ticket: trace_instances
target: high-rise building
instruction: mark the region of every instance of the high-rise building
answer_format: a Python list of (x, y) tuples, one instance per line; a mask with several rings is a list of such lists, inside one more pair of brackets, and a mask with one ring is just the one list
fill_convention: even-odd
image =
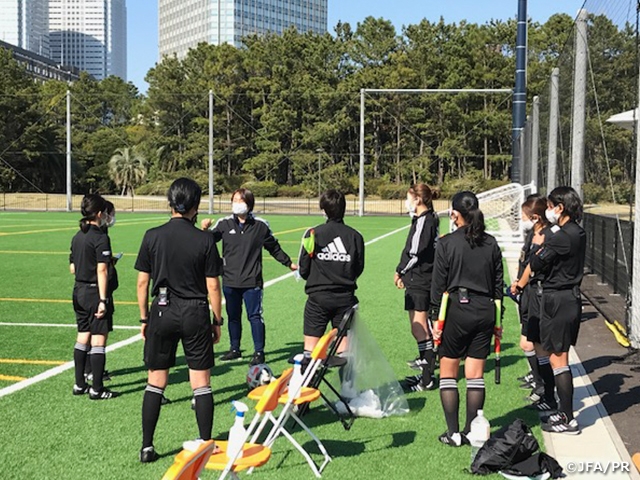
[(327, 29), (328, 0), (159, 0), (159, 57), (176, 54), (180, 58), (184, 57), (190, 48), (196, 47), (198, 43), (204, 42), (217, 45), (224, 43), (240, 46), (243, 37), (250, 34), (263, 34), (269, 32), (281, 33), (291, 26), (295, 26), (300, 32), (326, 33)]
[(86, 71), (97, 79), (102, 79), (113, 74), (126, 80), (127, 59), (126, 54), (126, 7), (125, 0), (49, 0), (49, 22), (51, 53), (52, 59), (62, 65), (70, 65)]
[(0, 0), (0, 39), (15, 46), (35, 53), (45, 57), (49, 57), (48, 11), (48, 0)]

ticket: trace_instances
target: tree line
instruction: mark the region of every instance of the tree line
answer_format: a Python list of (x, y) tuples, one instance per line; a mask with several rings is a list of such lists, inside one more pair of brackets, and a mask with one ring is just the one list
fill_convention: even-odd
[[(485, 24), (422, 21), (398, 31), (390, 21), (368, 17), (353, 29), (349, 23), (339, 23), (332, 34), (301, 34), (291, 29), (280, 35), (246, 37), (244, 48), (199, 44), (182, 60), (167, 56), (147, 73), (148, 90), (144, 96), (133, 85), (113, 76), (98, 82), (85, 74), (70, 86), (58, 81), (35, 83), (7, 52), (0, 49), (0, 186), (5, 191), (63, 192), (65, 187), (65, 155), (66, 89), (71, 91), (73, 192), (164, 194), (173, 178), (189, 174), (206, 187), (208, 171), (209, 91), (213, 92), (214, 165), (216, 194), (249, 184), (258, 195), (311, 196), (320, 188), (336, 187), (348, 193), (357, 191), (359, 160), (359, 93), (361, 88), (464, 88), (493, 89), (514, 87), (516, 20), (489, 22)], [(366, 194), (391, 198), (404, 195), (408, 184), (421, 181), (441, 187), (445, 192), (465, 188), (480, 190), (508, 182), (511, 157), (511, 95), (465, 94), (367, 94), (365, 124)], [(616, 113), (634, 104), (636, 51), (634, 29), (615, 25), (605, 17), (590, 18), (592, 60), (602, 114)], [(529, 24), (528, 96), (546, 93), (549, 74), (562, 57), (567, 38), (573, 34), (573, 18), (559, 13), (544, 23)], [(629, 134), (605, 127), (612, 143), (609, 149), (619, 182), (630, 182)], [(605, 165), (597, 126), (590, 115), (587, 126), (588, 182), (600, 183)], [(569, 95), (562, 97), (564, 110)]]

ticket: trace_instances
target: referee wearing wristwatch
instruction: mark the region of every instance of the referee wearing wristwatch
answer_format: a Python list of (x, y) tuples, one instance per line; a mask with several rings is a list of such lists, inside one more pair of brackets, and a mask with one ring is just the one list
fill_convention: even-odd
[[(200, 440), (211, 440), (213, 417), (213, 396), (210, 384), (210, 371), (214, 364), (213, 345), (219, 341), (222, 322), (219, 276), (222, 272), (222, 264), (213, 237), (195, 227), (201, 195), (201, 188), (191, 179), (181, 178), (173, 182), (167, 194), (172, 213), (171, 219), (165, 224), (147, 231), (143, 239), (135, 265), (138, 272), (137, 293), (141, 322), (141, 334), (145, 340), (144, 361), (148, 371), (148, 383), (143, 397), (142, 416), (143, 440), (139, 460), (144, 463), (156, 461), (159, 457), (153, 446), (153, 439), (160, 412), (164, 391), (168, 382), (169, 369), (175, 365), (178, 342), (182, 342), (195, 402), (195, 410)], [(148, 294), (151, 280), (153, 301), (149, 310)], [(209, 303), (214, 317), (213, 324), (210, 316)]]

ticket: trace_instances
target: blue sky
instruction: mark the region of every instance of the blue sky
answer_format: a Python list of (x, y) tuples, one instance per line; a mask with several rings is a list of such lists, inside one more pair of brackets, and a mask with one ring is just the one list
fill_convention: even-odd
[[(484, 23), (492, 19), (506, 19), (516, 17), (518, 0), (444, 0), (440, 1), (428, 0), (329, 0), (329, 30), (333, 32), (333, 27), (338, 21), (349, 22), (354, 26), (368, 16), (381, 17), (391, 20), (399, 30), (404, 25), (418, 23), (423, 17), (436, 22), (442, 15), (447, 22), (457, 22), (464, 19), (476, 23)], [(157, 0), (129, 0), (127, 4), (128, 30), (128, 79), (144, 92), (147, 88), (144, 78), (148, 70), (155, 65), (158, 55), (157, 40), (158, 36), (157, 17)], [(584, 2), (581, 0), (529, 0), (528, 14), (534, 21), (543, 22), (554, 13), (568, 13), (573, 17)]]

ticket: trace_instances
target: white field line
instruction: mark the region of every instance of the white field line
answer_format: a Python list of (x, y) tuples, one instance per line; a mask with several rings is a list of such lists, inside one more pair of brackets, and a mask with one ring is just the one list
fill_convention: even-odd
[[(70, 361), (62, 365), (55, 367), (35, 376), (19, 382), (7, 387), (0, 389), (0, 398), (57, 375), (74, 367), (74, 362)], [(142, 339), (141, 334), (136, 335), (107, 347), (106, 351), (111, 352), (136, 342)], [(365, 247), (410, 227), (407, 225), (375, 238), (365, 243)], [(273, 279), (264, 283), (264, 289), (295, 275), (294, 271)], [(75, 327), (75, 325), (67, 325), (61, 324), (58, 326), (70, 326)], [(52, 324), (40, 324), (43, 326), (52, 326)], [(0, 323), (0, 325), (7, 325), (6, 323)], [(33, 324), (21, 324), (24, 325), (35, 325)], [(19, 325), (9, 323), (8, 325)]]
[[(77, 328), (77, 324), (60, 324), (38, 323), (20, 323), (4, 322), (0, 322), (0, 326), (6, 326), (29, 327), (60, 327)], [(140, 330), (140, 326), (127, 326), (113, 325), (114, 330)]]

